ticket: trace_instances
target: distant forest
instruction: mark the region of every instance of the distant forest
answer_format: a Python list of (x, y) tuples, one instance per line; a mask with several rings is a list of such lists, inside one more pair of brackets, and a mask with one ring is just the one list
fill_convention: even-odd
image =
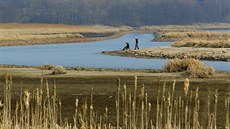
[(48, 23), (69, 24), (86, 25), (92, 25), (96, 24), (117, 26), (126, 25), (132, 26), (153, 25), (180, 24), (208, 23), (213, 22), (230, 22), (230, 0), (0, 0), (0, 22), (3, 23)]

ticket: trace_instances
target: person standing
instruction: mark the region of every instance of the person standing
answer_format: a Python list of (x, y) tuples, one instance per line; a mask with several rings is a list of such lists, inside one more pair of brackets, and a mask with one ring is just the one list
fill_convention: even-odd
[(139, 48), (138, 43), (138, 39), (139, 38), (135, 37), (135, 46), (134, 50), (138, 50)]

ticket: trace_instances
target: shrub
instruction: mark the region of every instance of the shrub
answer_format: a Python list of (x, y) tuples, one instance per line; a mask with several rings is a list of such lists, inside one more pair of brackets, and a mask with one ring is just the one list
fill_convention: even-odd
[(50, 64), (46, 64), (39, 67), (39, 68), (43, 70), (51, 70), (55, 67), (54, 66)]
[(165, 65), (164, 70), (167, 72), (183, 72), (184, 75), (192, 77), (205, 78), (209, 77), (209, 76), (214, 74), (215, 72), (214, 68), (212, 67), (210, 67), (204, 66), (202, 62), (196, 59), (172, 59)]
[(66, 71), (64, 67), (62, 66), (56, 66), (53, 71), (52, 74), (56, 74), (54, 75), (59, 74), (66, 74)]

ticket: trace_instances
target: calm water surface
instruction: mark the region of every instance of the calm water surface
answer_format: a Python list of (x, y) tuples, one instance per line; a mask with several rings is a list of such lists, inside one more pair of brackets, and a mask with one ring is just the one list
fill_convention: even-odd
[[(168, 46), (172, 43), (168, 42), (151, 42), (155, 35), (151, 34), (147, 34), (133, 33), (131, 34), (127, 34), (119, 38), (101, 41), (94, 42), (80, 43), (60, 44), (52, 45), (37, 45), (27, 46), (5, 47), (0, 47), (0, 64), (30, 65), (40, 65), (49, 64), (67, 66), (82, 66), (86, 67), (109, 68), (121, 68), (144, 69), (162, 69), (164, 65), (167, 61), (166, 59), (145, 59), (124, 57), (105, 55), (100, 53), (103, 51), (116, 50), (121, 50), (125, 46), (125, 42), (129, 42), (132, 49), (134, 48), (134, 38), (136, 35), (139, 39), (139, 47), (144, 48), (164, 46)], [(214, 66), (216, 70), (230, 71), (230, 62), (214, 61), (204, 61), (205, 64), (209, 66)]]

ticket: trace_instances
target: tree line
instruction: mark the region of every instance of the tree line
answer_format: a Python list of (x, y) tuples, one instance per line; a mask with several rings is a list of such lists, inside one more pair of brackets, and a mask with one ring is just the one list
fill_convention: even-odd
[(99, 24), (116, 26), (125, 25), (131, 26), (154, 25), (179, 24), (209, 23), (212, 22), (230, 22), (230, 0), (0, 0), (0, 23), (9, 23), (13, 22), (20, 23), (49, 23), (66, 24), (89, 25)]

